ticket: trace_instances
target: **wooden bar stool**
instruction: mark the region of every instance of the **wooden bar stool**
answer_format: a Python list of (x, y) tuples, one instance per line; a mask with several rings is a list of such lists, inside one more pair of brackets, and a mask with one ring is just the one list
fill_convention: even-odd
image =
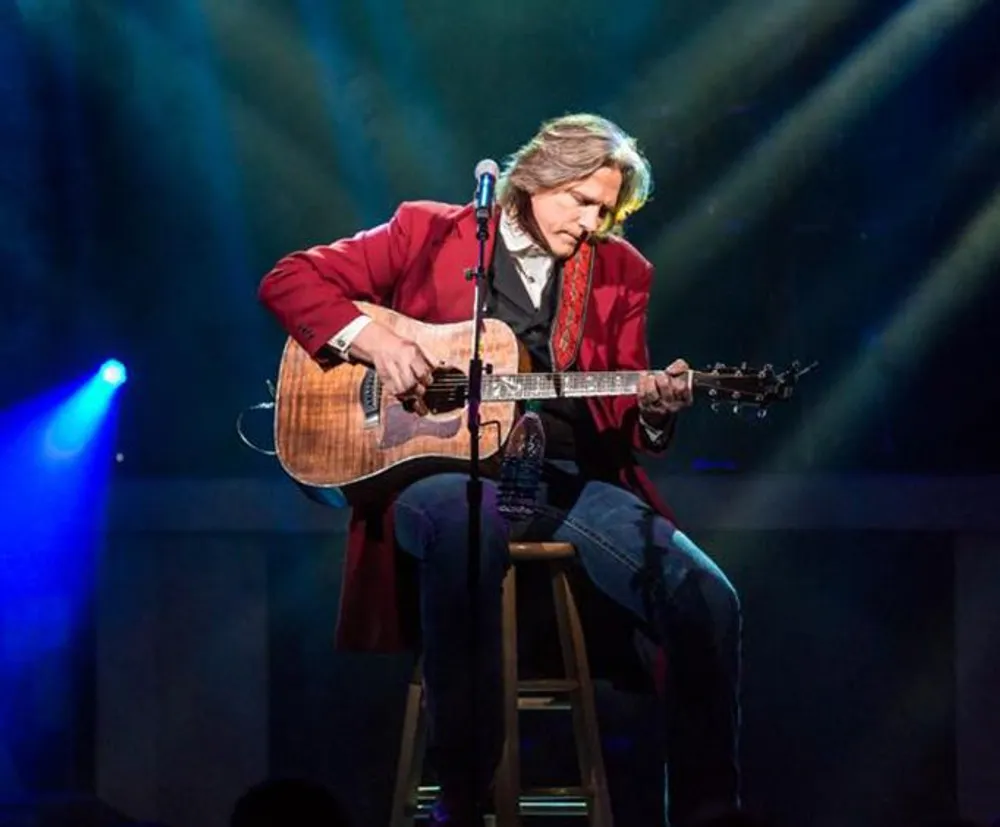
[[(586, 817), (589, 827), (613, 827), (591, 677), (580, 618), (567, 575), (567, 567), (576, 554), (573, 545), (565, 543), (511, 543), (511, 566), (504, 579), (502, 613), (502, 660), (505, 742), (495, 777), (495, 827), (519, 827), (522, 816), (578, 815)], [(548, 564), (563, 666), (561, 675), (526, 681), (518, 679), (516, 567), (519, 563), (540, 562)], [(571, 711), (580, 778), (579, 785), (553, 788), (524, 788), (521, 783), (519, 717), (521, 711), (563, 711)], [(426, 736), (422, 671), (419, 660), (409, 683), (392, 811), (391, 827), (412, 827), (415, 816), (426, 816), (438, 791), (435, 787), (421, 785)]]

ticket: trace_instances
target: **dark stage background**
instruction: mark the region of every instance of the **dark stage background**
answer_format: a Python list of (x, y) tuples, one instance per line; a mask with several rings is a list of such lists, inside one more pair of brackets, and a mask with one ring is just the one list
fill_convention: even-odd
[[(766, 509), (741, 521), (728, 506), (746, 491), (746, 483), (700, 482), (688, 476), (661, 479), (690, 520), (689, 531), (717, 557), (740, 590), (745, 610), (744, 764), (746, 804), (780, 824), (920, 825), (962, 810), (985, 820), (998, 812), (996, 777), (1000, 776), (995, 689), (1000, 678), (1000, 637), (985, 619), (1000, 596), (1000, 521), (989, 509), (1000, 488), (936, 482), (880, 487), (860, 478), (798, 480), (800, 492), (784, 492), (794, 510)], [(303, 501), (281, 485), (198, 485), (128, 488), (115, 508), (119, 529), (108, 538), (100, 590), (97, 770), (101, 795), (134, 813), (155, 815), (168, 824), (221, 823), (238, 792), (263, 772), (322, 779), (352, 804), (361, 824), (386, 824), (409, 658), (330, 653), (331, 614), (340, 586), (338, 553), (343, 529), (330, 511)], [(648, 721), (649, 700), (600, 685), (603, 738), (620, 824), (654, 824), (661, 788)], [(566, 721), (543, 734), (528, 723), (528, 777), (572, 778)], [(242, 502), (257, 506), (249, 525), (225, 504)], [(191, 498), (211, 505), (210, 514), (191, 508)], [(765, 488), (787, 481), (756, 480)], [(856, 495), (879, 509), (859, 507)]]
[[(66, 632), (42, 652), (27, 646), (24, 576), (41, 557), (26, 517), (18, 467), (0, 467), (0, 679), (0, 824), (73, 809), (89, 796), (127, 818), (158, 819), (172, 827), (222, 824), (233, 797), (262, 776), (292, 773), (325, 782), (350, 799), (365, 825), (383, 818), (402, 706), (405, 659), (336, 655), (329, 647), (338, 593), (342, 519), (300, 499), (273, 459), (248, 450), (235, 436), (236, 413), (266, 397), (285, 337), (256, 303), (256, 283), (281, 255), (386, 220), (401, 199), (468, 200), (479, 158), (504, 159), (548, 117), (577, 109), (602, 113), (634, 133), (655, 166), (656, 196), (629, 226), (629, 236), (657, 265), (649, 337), (654, 362), (821, 362), (793, 399), (760, 423), (714, 415), (702, 405), (686, 413), (674, 451), (652, 467), (666, 494), (742, 590), (747, 618), (746, 801), (783, 824), (911, 824), (934, 813), (998, 814), (1000, 720), (990, 711), (1000, 642), (992, 635), (1000, 442), (993, 434), (1000, 297), (1000, 4), (994, 0), (732, 0), (596, 3), (268, 0), (22, 2), (0, 4), (0, 265), (0, 448), (13, 439), (6, 422), (56, 388), (70, 387), (111, 355), (128, 364), (129, 382), (121, 390), (94, 513), (100, 519), (64, 536), (60, 550), (79, 575), (52, 586)], [(654, 796), (636, 700), (601, 692), (611, 759), (636, 813)], [(252, 436), (267, 444), (270, 424), (265, 413), (250, 418)]]

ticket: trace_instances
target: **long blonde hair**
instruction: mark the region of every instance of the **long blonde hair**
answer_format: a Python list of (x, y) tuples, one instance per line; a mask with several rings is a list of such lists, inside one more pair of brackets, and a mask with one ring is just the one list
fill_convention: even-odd
[(650, 164), (638, 148), (636, 140), (610, 121), (594, 114), (580, 113), (558, 117), (543, 123), (535, 136), (508, 158), (498, 184), (498, 202), (531, 229), (534, 222), (530, 210), (530, 198), (536, 191), (556, 188), (587, 177), (603, 167), (613, 167), (621, 172), (623, 180), (615, 208), (595, 234), (599, 237), (622, 233), (625, 219), (643, 206), (652, 192), (652, 174)]

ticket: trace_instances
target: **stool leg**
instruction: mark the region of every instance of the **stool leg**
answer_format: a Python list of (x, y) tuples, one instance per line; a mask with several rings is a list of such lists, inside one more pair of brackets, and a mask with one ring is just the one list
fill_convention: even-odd
[(591, 827), (613, 827), (609, 793), (603, 759), (593, 686), (580, 618), (565, 570), (561, 564), (552, 564), (552, 585), (561, 647), (567, 679), (576, 681), (578, 688), (572, 694), (573, 723), (582, 785), (590, 798), (588, 821)]
[(421, 657), (416, 664), (408, 686), (406, 703), (390, 822), (391, 827), (413, 827), (413, 813), (416, 806), (417, 791), (422, 778), (426, 736), (426, 716), (424, 706), (424, 696), (422, 662)]
[(516, 608), (516, 568), (512, 564), (506, 573), (503, 586), (502, 625), (502, 645), (504, 744), (494, 783), (494, 802), (496, 813), (496, 827), (520, 827), (520, 751), (518, 709), (517, 617)]

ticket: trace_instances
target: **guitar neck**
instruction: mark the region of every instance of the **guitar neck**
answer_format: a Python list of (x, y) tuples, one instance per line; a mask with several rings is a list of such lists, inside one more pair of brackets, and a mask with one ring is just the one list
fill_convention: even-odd
[[(516, 401), (630, 395), (637, 393), (640, 377), (649, 371), (605, 371), (599, 372), (531, 373), (524, 374), (488, 375), (483, 377), (483, 401)], [(689, 381), (694, 388), (704, 384), (706, 375), (696, 371), (688, 371)]]

